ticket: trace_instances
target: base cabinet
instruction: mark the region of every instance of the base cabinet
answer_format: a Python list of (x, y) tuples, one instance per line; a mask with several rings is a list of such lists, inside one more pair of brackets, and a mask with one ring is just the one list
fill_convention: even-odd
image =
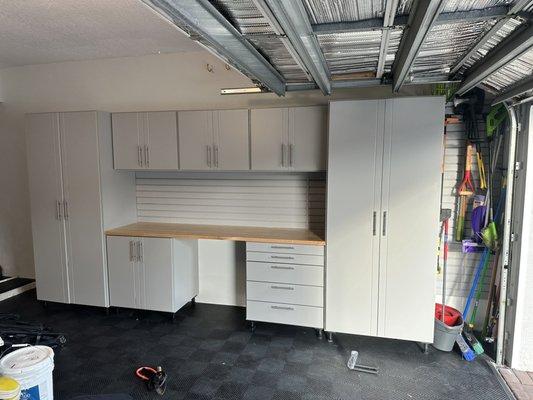
[(111, 306), (166, 312), (175, 312), (198, 294), (197, 240), (180, 240), (165, 238), (147, 238), (116, 236), (108, 236), (107, 240), (110, 301)]
[(322, 329), (324, 325), (324, 247), (316, 246), (277, 244), (268, 244), (247, 242), (247, 320), (296, 325)]

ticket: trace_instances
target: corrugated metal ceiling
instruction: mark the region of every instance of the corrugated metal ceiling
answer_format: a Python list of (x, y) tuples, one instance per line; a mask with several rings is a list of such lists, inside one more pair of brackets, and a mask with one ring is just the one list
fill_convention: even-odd
[(533, 49), (531, 49), (524, 53), (508, 64), (499, 69), (485, 80), (483, 84), (493, 91), (496, 92), (507, 88), (517, 82), (532, 75), (533, 75)]
[[(491, 19), (462, 20), (434, 25), (429, 32), (411, 69), (410, 78), (413, 82), (433, 81), (437, 79), (449, 80), (451, 69), (490, 30), (501, 17), (495, 17)], [(252, 0), (210, 0), (214, 6), (269, 60), (288, 82), (308, 82), (308, 75), (294, 59), (283, 41), (288, 39), (277, 37), (268, 19), (263, 16)], [(316, 34), (333, 80), (347, 77), (369, 77), (376, 73), (383, 30), (378, 28), (366, 31), (355, 31), (338, 33)], [(311, 25), (355, 21), (378, 18), (383, 18), (387, 0), (301, 0), (307, 11)], [(506, 87), (531, 72), (531, 52), (499, 70), (486, 80), (485, 85), (496, 90)], [(457, 76), (461, 76), (524, 22), (521, 17), (509, 17), (506, 23), (469, 58), (459, 70)], [(442, 12), (448, 13), (461, 12), (513, 5), (513, 0), (445, 0)], [(389, 28), (389, 44), (387, 48), (384, 66), (385, 74), (390, 73), (404, 30), (403, 25)], [(399, 0), (396, 15), (405, 15), (410, 12), (413, 0)], [(533, 12), (533, 1), (529, 7)]]

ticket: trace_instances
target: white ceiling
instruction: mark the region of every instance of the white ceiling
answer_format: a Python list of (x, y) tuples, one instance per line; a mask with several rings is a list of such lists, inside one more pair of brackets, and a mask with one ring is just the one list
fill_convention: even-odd
[(0, 0), (0, 67), (15, 66), (103, 58), (133, 56), (162, 53), (170, 53), (199, 50), (199, 46), (180, 32), (167, 21), (163, 19), (139, 0)]

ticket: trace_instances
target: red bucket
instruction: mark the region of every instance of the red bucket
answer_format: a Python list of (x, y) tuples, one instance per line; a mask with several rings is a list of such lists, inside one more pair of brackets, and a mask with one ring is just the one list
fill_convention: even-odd
[[(447, 305), (445, 308), (444, 323), (449, 326), (456, 326), (461, 320), (461, 313), (457, 310)], [(442, 321), (442, 304), (436, 302), (435, 307), (435, 318)]]

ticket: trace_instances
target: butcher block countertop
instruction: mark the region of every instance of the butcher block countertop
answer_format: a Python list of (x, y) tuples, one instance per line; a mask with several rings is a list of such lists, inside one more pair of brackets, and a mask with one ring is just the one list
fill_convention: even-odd
[(140, 222), (105, 231), (106, 235), (113, 236), (149, 237), (168, 238), (191, 239), (207, 239), (275, 243), (298, 244), (324, 246), (325, 242), (324, 238), (311, 231), (304, 229), (267, 228), (257, 227), (228, 226), (210, 225), (199, 225), (164, 223)]

